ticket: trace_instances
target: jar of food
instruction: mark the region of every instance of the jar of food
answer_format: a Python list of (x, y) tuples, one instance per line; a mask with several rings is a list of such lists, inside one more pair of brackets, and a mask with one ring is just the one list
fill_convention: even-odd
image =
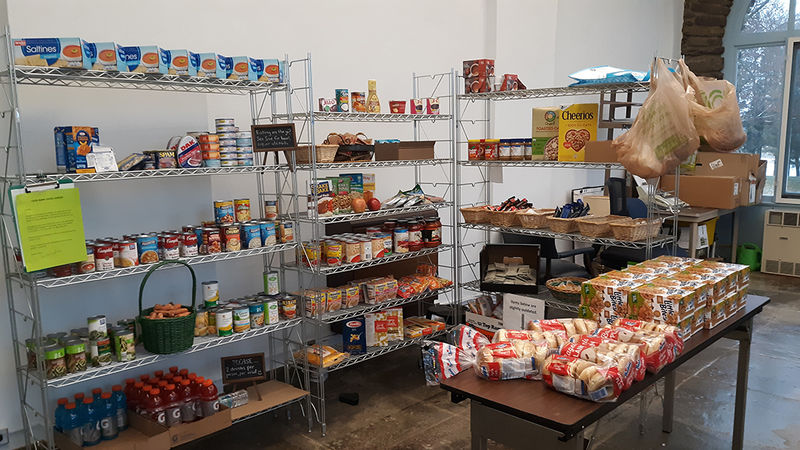
[(423, 231), (423, 246), (426, 248), (433, 248), (441, 245), (441, 223), (438, 217), (436, 218), (432, 218), (426, 219)]
[(87, 370), (87, 364), (86, 351), (84, 343), (80, 338), (73, 338), (65, 341), (65, 357), (67, 372), (70, 373), (75, 373)]
[(532, 148), (532, 139), (528, 138), (524, 139), (523, 138), (522, 146), (523, 144), (523, 149), (524, 160), (531, 160), (533, 159)]
[(484, 160), (484, 148), (482, 144), (481, 140), (476, 139), (472, 140), (468, 140), (468, 160)]
[(393, 236), (394, 253), (399, 253), (397, 254), (406, 253), (410, 250), (408, 248), (409, 232), (407, 228), (398, 226), (398, 227), (394, 229)]
[(510, 159), (514, 161), (520, 161), (525, 159), (524, 146), (524, 139), (512, 139), (511, 142), (511, 150)]
[(386, 232), (392, 234), (397, 225), (397, 221), (385, 221), (381, 227), (381, 231)]
[(485, 160), (499, 160), (499, 149), (500, 139), (486, 139), (484, 144), (485, 148)]
[(512, 139), (501, 139), (499, 143), (498, 152), (498, 160), (508, 161), (512, 159)]
[(423, 223), (417, 220), (409, 221), (408, 232), (408, 251), (413, 252), (421, 250), (423, 245), (422, 241), (422, 237)]
[(55, 343), (44, 346), (46, 379), (52, 379), (67, 375), (67, 370), (65, 358), (65, 351), (64, 346)]

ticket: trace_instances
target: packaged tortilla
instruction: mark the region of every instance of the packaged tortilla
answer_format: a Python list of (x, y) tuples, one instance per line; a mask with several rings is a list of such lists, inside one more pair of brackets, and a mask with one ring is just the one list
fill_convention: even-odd
[(551, 355), (545, 360), (542, 370), (543, 380), (557, 391), (596, 402), (614, 401), (625, 389), (625, 382), (615, 365), (606, 365), (594, 363), (580, 358), (564, 355)]

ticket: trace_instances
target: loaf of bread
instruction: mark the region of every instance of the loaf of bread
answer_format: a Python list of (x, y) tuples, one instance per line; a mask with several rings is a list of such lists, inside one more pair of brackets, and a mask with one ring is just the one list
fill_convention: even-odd
[(543, 380), (549, 385), (560, 392), (589, 400), (599, 402), (615, 400), (625, 388), (625, 382), (615, 365), (596, 363), (572, 356), (556, 354), (548, 357), (543, 364), (542, 371)]

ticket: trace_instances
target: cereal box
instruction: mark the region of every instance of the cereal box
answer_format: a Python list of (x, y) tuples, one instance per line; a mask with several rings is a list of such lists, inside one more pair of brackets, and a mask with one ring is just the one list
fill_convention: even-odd
[(629, 295), (632, 289), (641, 285), (642, 281), (623, 280), (601, 276), (582, 283), (581, 290), (581, 304), (579, 308), (579, 317), (596, 320), (601, 325), (610, 325), (617, 319), (630, 317), (629, 310)]
[(84, 43), (84, 58), (88, 58), (90, 62), (92, 70), (109, 71), (127, 71), (126, 66), (117, 56), (117, 45), (113, 42), (100, 42), (96, 43)]
[(558, 161), (584, 161), (586, 142), (597, 139), (598, 109), (598, 104), (574, 104), (561, 110), (558, 125), (559, 132), (558, 145)]
[(166, 74), (169, 61), (168, 57), (165, 51), (156, 46), (118, 46), (117, 51), (118, 57), (122, 64), (123, 71), (141, 73), (157, 73)]
[(664, 323), (675, 325), (694, 314), (696, 294), (694, 289), (686, 287), (673, 287), (648, 283), (632, 290), (630, 294), (630, 309), (632, 318), (659, 323)]
[(59, 172), (74, 173), (93, 173), (94, 169), (89, 167), (86, 155), (92, 152), (93, 145), (99, 145), (99, 128), (91, 127), (67, 126), (65, 127), (55, 127), (54, 131), (57, 168)]
[(402, 308), (396, 307), (398, 308), (390, 308), (385, 310), (387, 321), (387, 333), (389, 341), (393, 341), (402, 340), (404, 336), (403, 327), (403, 313)]
[(168, 63), (167, 73), (172, 75), (197, 76), (197, 66), (191, 63), (190, 51), (186, 50), (164, 50)]
[(84, 57), (84, 46), (85, 42), (78, 38), (25, 38), (13, 40), (14, 63), (18, 66), (39, 66), (65, 68), (74, 68), (91, 69), (91, 61)]
[(196, 53), (190, 52), (190, 63), (196, 72), (196, 76), (201, 77), (226, 79), (227, 75), (225, 69), (227, 65), (218, 65), (218, 58), (223, 57), (214, 53)]
[(532, 160), (558, 160), (559, 116), (562, 110), (558, 107), (534, 107), (532, 110)]
[(385, 312), (378, 312), (365, 314), (366, 344), (368, 347), (383, 346), (388, 346), (389, 342), (388, 335), (388, 322)]

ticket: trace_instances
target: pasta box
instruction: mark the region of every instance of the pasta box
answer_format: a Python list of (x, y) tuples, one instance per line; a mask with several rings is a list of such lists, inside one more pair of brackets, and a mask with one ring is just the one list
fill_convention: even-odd
[(123, 69), (128, 72), (145, 73), (157, 73), (166, 74), (169, 62), (168, 56), (166, 52), (157, 46), (117, 46), (117, 53)]
[(343, 351), (355, 355), (366, 353), (367, 348), (366, 341), (366, 336), (365, 323), (363, 318), (358, 318), (345, 322), (342, 335), (343, 339)]
[(164, 50), (168, 63), (167, 73), (172, 75), (197, 76), (197, 67), (191, 63), (191, 58), (188, 50)]
[(91, 61), (84, 54), (84, 42), (79, 38), (23, 38), (13, 40), (13, 54), (15, 64), (21, 66), (39, 66), (65, 68), (91, 69)]
[(89, 58), (92, 70), (111, 71), (126, 71), (126, 67), (117, 56), (117, 45), (113, 42), (100, 42), (96, 43), (84, 43), (84, 58)]

